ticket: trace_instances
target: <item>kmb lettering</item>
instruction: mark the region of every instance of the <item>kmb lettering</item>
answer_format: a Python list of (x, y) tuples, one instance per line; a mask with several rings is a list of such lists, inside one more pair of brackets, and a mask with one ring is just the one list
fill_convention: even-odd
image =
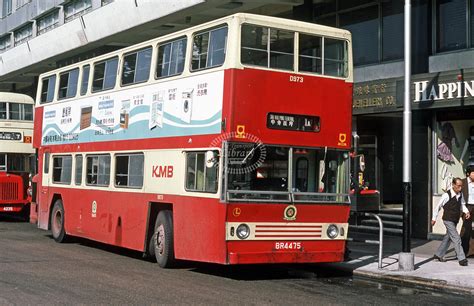
[(153, 166), (152, 169), (152, 177), (157, 177), (157, 178), (161, 177), (166, 178), (172, 178), (173, 176), (173, 166), (169, 165), (171, 166)]

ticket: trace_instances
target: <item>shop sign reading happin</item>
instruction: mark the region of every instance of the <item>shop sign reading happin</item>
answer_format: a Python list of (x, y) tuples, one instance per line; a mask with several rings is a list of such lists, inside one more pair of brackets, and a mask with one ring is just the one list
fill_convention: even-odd
[(428, 81), (424, 81), (414, 82), (415, 88), (415, 97), (414, 102), (432, 101), (437, 100), (456, 99), (463, 98), (474, 97), (474, 80), (472, 81), (441, 83), (436, 83), (432, 84)]

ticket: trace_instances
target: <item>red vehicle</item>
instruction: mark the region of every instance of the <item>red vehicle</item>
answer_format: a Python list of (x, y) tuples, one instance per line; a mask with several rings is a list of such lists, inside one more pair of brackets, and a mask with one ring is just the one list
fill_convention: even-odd
[(31, 198), (31, 190), (29, 190), (29, 158), (34, 152), (32, 143), (33, 125), (33, 108), (34, 102), (31, 97), (21, 94), (2, 92), (0, 95), (0, 213), (15, 214), (21, 214), (27, 219), (29, 215), (29, 205)]
[(343, 260), (349, 218), (349, 157), (351, 125), (352, 75), (351, 38), (348, 31), (307, 23), (249, 14), (237, 14), (40, 75), (35, 115), (35, 146), (39, 151), (38, 209), (39, 228), (51, 229), (55, 241), (62, 242), (69, 236), (78, 236), (155, 255), (160, 266), (167, 267), (179, 259), (226, 264), (330, 262)]

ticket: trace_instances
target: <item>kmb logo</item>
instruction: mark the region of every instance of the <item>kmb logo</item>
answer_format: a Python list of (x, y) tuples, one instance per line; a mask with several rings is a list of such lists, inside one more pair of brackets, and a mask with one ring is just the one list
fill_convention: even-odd
[(173, 176), (173, 166), (169, 165), (170, 166), (153, 166), (152, 169), (152, 177), (157, 177), (157, 178), (161, 177), (166, 178), (172, 178)]

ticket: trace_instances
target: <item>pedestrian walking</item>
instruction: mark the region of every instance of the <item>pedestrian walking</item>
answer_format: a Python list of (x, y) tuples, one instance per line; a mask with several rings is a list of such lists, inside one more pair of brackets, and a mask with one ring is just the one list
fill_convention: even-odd
[(433, 211), (433, 214), (431, 224), (435, 225), (438, 214), (442, 207), (444, 210), (442, 218), (444, 224), (446, 228), (446, 234), (443, 239), (441, 244), (433, 257), (441, 262), (445, 261), (444, 257), (452, 241), (454, 245), (457, 258), (461, 266), (467, 266), (468, 263), (461, 245), (461, 238), (456, 228), (462, 213), (465, 213), (465, 218), (470, 218), (469, 212), (465, 205), (465, 201), (461, 192), (462, 188), (462, 180), (457, 177), (453, 179), (451, 189), (443, 194), (437, 206)]
[(467, 177), (463, 179), (462, 193), (464, 198), (466, 202), (466, 206), (468, 210), (471, 217), (464, 219), (462, 228), (461, 233), (461, 239), (462, 247), (466, 257), (470, 256), (469, 255), (470, 241), (472, 233), (472, 221), (473, 221), (472, 217), (474, 214), (474, 166), (468, 166), (466, 169), (466, 173)]

